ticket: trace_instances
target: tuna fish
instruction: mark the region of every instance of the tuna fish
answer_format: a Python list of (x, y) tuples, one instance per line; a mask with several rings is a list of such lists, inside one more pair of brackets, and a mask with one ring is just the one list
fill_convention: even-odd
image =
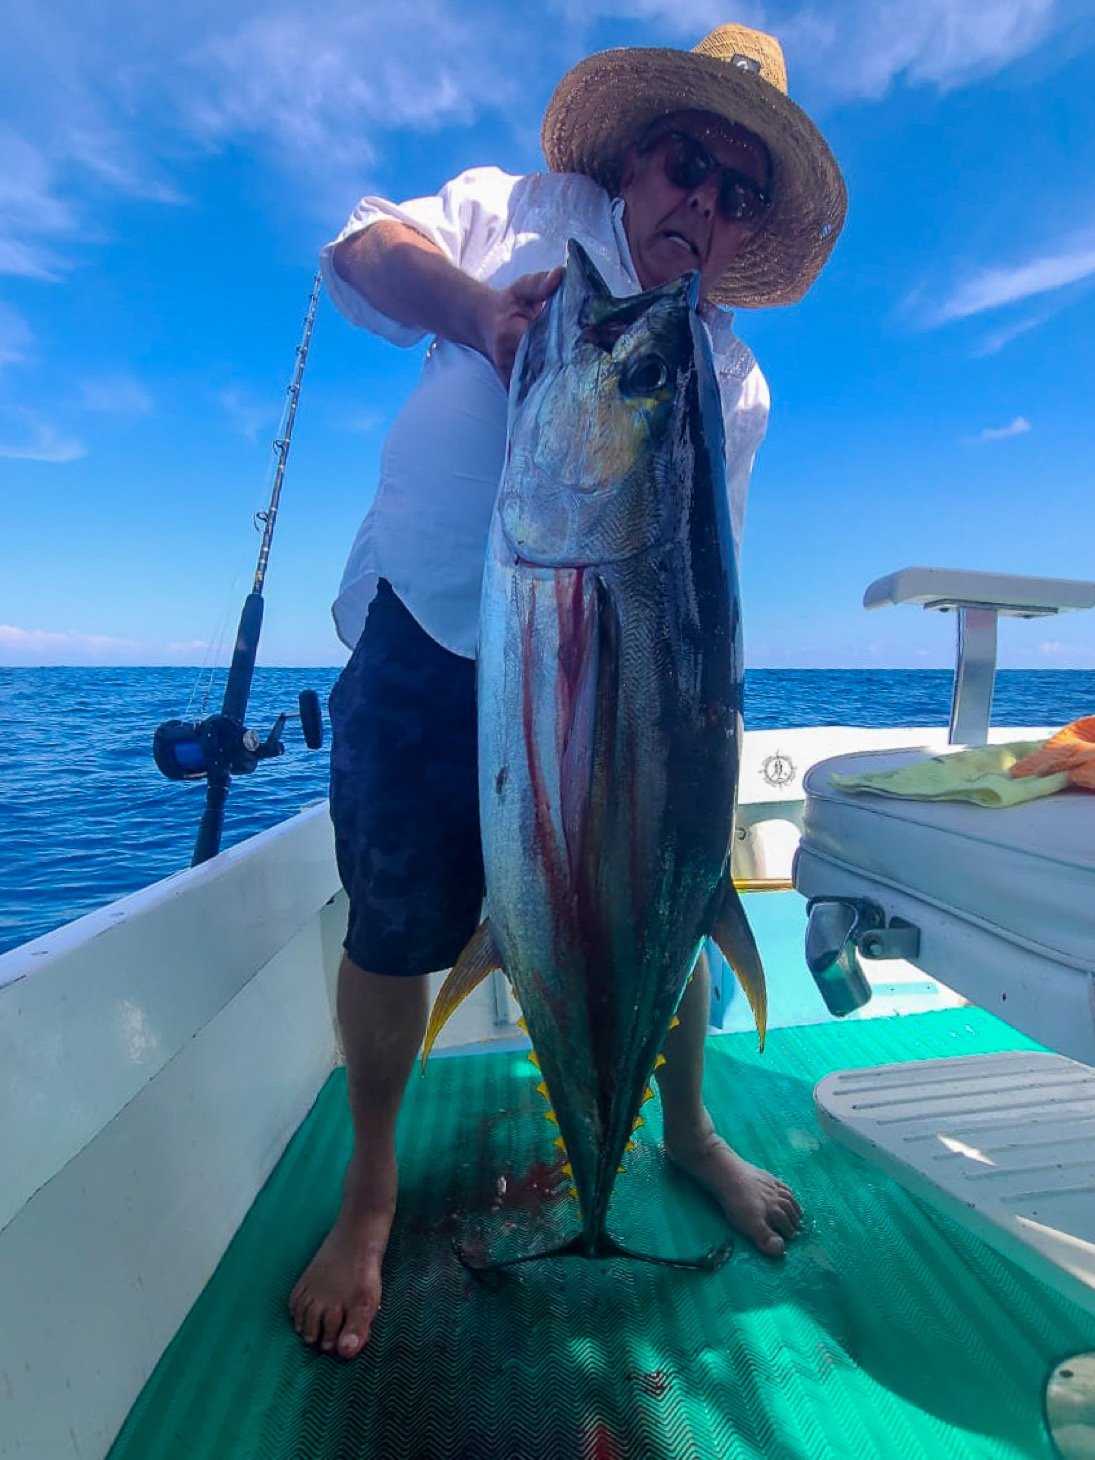
[(487, 916), (450, 975), (434, 1009), (426, 1049), (457, 1002), (494, 968), (504, 968), (520, 1005), (580, 1207), (581, 1234), (557, 1252), (599, 1257), (623, 1253), (605, 1229), (609, 1199), (676, 1010), (706, 936), (718, 941), (751, 999), (762, 1043), (766, 1003), (763, 970), (729, 868), (742, 730), (742, 667), (739, 598), (725, 474), (723, 419), (707, 333), (697, 314), (697, 275), (627, 299), (612, 296), (579, 244), (570, 243), (564, 283), (526, 334), (511, 381), (507, 459), (492, 524), (483, 587), (478, 665), (479, 785)]

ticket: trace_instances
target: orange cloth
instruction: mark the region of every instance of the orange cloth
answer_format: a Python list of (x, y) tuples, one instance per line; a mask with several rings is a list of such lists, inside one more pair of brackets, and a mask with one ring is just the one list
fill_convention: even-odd
[(1076, 720), (1051, 737), (1042, 748), (1012, 766), (1009, 772), (1011, 777), (1040, 776), (1056, 773), (1065, 773), (1072, 784), (1095, 791), (1095, 714)]

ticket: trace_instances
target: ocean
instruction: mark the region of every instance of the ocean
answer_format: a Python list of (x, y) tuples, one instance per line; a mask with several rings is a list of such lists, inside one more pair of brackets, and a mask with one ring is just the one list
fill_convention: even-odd
[[(195, 700), (198, 670), (175, 668), (47, 668), (0, 670), (0, 953), (189, 865), (204, 798), (204, 784), (168, 782), (151, 759), (152, 732), (164, 719), (198, 719), (220, 707), (224, 674), (205, 679)], [(859, 670), (753, 670), (746, 678), (746, 724), (752, 729), (829, 725), (889, 726), (946, 724), (953, 678), (949, 671)], [(260, 764), (254, 775), (234, 778), (226, 810), (223, 846), (229, 847), (326, 796), (327, 750), (307, 750), (295, 721), (288, 722), (285, 755)], [(1001, 671), (997, 678), (992, 723), (1057, 726), (1095, 710), (1095, 671)], [(246, 722), (264, 738), (279, 713), (295, 711), (300, 689), (315, 689), (324, 706), (338, 669), (259, 668), (256, 672)]]

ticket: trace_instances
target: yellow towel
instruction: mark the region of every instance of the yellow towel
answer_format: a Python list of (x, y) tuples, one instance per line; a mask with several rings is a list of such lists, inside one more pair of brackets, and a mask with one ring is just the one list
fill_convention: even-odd
[(887, 771), (854, 775), (831, 775), (832, 784), (841, 790), (855, 792), (868, 791), (891, 796), (938, 800), (967, 801), (993, 808), (1009, 806), (1052, 794), (1068, 784), (1068, 776), (1062, 773), (1013, 779), (1009, 774), (1010, 767), (1043, 747), (1046, 741), (1021, 741), (957, 751)]

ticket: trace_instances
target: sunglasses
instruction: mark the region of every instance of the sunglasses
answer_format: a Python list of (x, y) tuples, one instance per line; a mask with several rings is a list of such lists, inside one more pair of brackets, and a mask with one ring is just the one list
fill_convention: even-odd
[(695, 191), (713, 174), (718, 176), (717, 206), (722, 219), (732, 222), (752, 222), (763, 216), (771, 204), (770, 192), (736, 169), (719, 163), (696, 138), (686, 133), (672, 130), (656, 134), (637, 148), (640, 153), (649, 153), (669, 142), (664, 158), (664, 169), (667, 180), (674, 186), (689, 192)]

